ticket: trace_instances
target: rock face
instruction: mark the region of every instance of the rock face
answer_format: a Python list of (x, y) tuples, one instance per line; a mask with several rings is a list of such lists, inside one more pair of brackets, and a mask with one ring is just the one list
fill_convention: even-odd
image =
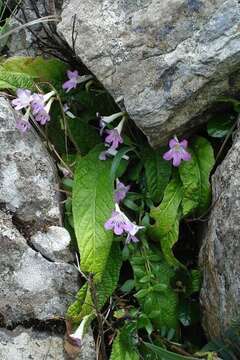
[(231, 87), (228, 80), (230, 74), (235, 72), (240, 63), (240, 5), (238, 0), (89, 0), (82, 1), (73, 0), (65, 0), (63, 6), (62, 21), (57, 28), (70, 44), (72, 43), (72, 30), (73, 16), (76, 15), (75, 31), (78, 35), (75, 44), (76, 53), (116, 99), (121, 99), (120, 106), (125, 107), (128, 113), (149, 138), (152, 145), (157, 145), (172, 134), (188, 130), (205, 119), (193, 120), (200, 115), (216, 100), (219, 95), (229, 91)]
[(204, 237), (200, 257), (200, 261), (203, 272), (203, 286), (201, 292), (201, 302), (203, 310), (203, 324), (206, 331), (210, 338), (223, 335), (223, 333), (231, 323), (231, 321), (239, 319), (240, 307), (240, 264), (239, 260), (240, 248), (239, 236), (240, 232), (240, 160), (239, 156), (240, 150), (240, 131), (238, 136), (235, 140), (234, 144), (224, 161), (217, 169), (212, 181), (213, 185), (213, 207)]
[[(12, 332), (0, 329), (0, 356), (1, 360), (14, 360), (29, 359), (40, 360), (44, 359), (48, 360), (52, 359), (61, 360), (65, 360), (69, 359), (64, 351), (63, 339), (59, 336), (47, 333), (42, 333), (31, 329), (27, 330), (19, 327)], [(74, 359), (77, 360), (95, 360), (96, 358), (93, 345), (90, 338), (86, 337), (83, 345), (84, 351)]]
[(45, 224), (50, 223), (55, 225), (59, 224), (61, 218), (58, 192), (56, 191), (58, 184), (56, 170), (52, 161), (46, 149), (37, 134), (32, 130), (23, 136), (16, 128), (16, 114), (6, 99), (0, 97), (0, 199), (0, 203), (4, 204), (5, 208), (15, 213), (19, 220), (34, 223), (37, 227), (44, 223)]
[(35, 251), (29, 246), (24, 238), (14, 226), (11, 221), (11, 217), (0, 211), (0, 245), (1, 249), (0, 254), (0, 311), (2, 322), (5, 326), (10, 326), (34, 319), (42, 321), (63, 318), (69, 304), (74, 300), (74, 296), (78, 289), (78, 272), (72, 265), (61, 262), (52, 262), (43, 257), (40, 253)]

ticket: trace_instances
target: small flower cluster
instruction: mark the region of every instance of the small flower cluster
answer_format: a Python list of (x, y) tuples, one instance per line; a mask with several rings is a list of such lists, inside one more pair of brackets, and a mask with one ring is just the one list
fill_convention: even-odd
[[(107, 135), (105, 138), (105, 146), (107, 149), (100, 154), (99, 159), (101, 160), (105, 160), (110, 156), (115, 156), (117, 152), (119, 145), (123, 143), (123, 139), (121, 135), (122, 130), (123, 126), (125, 120), (123, 111), (109, 116), (100, 116), (98, 113), (97, 116), (100, 117), (100, 134), (102, 135), (104, 131)], [(110, 129), (106, 129), (105, 131), (106, 126), (115, 120), (120, 117), (122, 117), (121, 121), (120, 122), (116, 128)]]
[(124, 234), (127, 235), (126, 242), (127, 244), (131, 242), (135, 243), (139, 241), (136, 235), (139, 230), (144, 228), (143, 226), (139, 226), (132, 222), (120, 209), (119, 204), (126, 196), (131, 186), (126, 186), (121, 182), (117, 178), (117, 186), (115, 194), (115, 209), (112, 213), (111, 217), (107, 220), (104, 226), (106, 230), (113, 230), (114, 234), (120, 236)]
[(17, 120), (16, 127), (23, 133), (30, 129), (31, 126), (29, 122), (30, 115), (32, 115), (36, 121), (42, 125), (45, 125), (50, 119), (49, 111), (53, 102), (55, 98), (55, 91), (52, 91), (44, 95), (40, 93), (34, 93), (32, 94), (30, 90), (24, 89), (17, 89), (16, 93), (17, 97), (11, 102), (13, 107), (18, 111), (25, 110), (25, 114), (20, 116)]

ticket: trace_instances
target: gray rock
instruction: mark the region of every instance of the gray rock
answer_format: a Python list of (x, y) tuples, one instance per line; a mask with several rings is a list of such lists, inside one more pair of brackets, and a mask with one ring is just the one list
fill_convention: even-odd
[(61, 222), (61, 218), (59, 202), (59, 194), (56, 190), (58, 187), (58, 180), (55, 166), (42, 142), (33, 129), (23, 135), (15, 128), (16, 118), (16, 114), (9, 103), (5, 98), (0, 97), (0, 151), (1, 155), (0, 160), (0, 203), (4, 204), (7, 209), (15, 213), (18, 219), (25, 222), (34, 222), (37, 228), (41, 225), (49, 223), (57, 225)]
[[(44, 360), (42, 359), (48, 360), (52, 359), (59, 360), (65, 360), (69, 359), (64, 350), (64, 342), (61, 336), (48, 333), (44, 333), (31, 329), (27, 330), (21, 327), (19, 327), (13, 331), (8, 331), (0, 328), (0, 356), (1, 360), (21, 360), (25, 359)], [(95, 360), (96, 358), (95, 349), (92, 337), (88, 334), (84, 340), (81, 353), (74, 359), (79, 360)]]
[(78, 288), (78, 272), (72, 265), (60, 262), (55, 263), (47, 260), (39, 253), (30, 248), (23, 237), (13, 225), (10, 216), (0, 211), (0, 313), (0, 317), (4, 326), (10, 326), (34, 319), (39, 320), (45, 320), (58, 319), (64, 317), (67, 308), (73, 300)]
[(240, 243), (239, 239), (240, 227), (240, 137), (238, 136), (223, 162), (217, 169), (212, 179), (213, 189), (213, 207), (204, 237), (200, 257), (200, 264), (203, 270), (203, 283), (201, 293), (201, 301), (203, 312), (203, 324), (206, 331), (210, 338), (218, 337), (223, 335), (224, 330), (226, 330), (233, 320), (239, 319), (240, 309), (240, 264), (239, 260), (240, 250)]
[(76, 15), (76, 23), (75, 30), (78, 35), (75, 44), (76, 53), (90, 70), (95, 74), (115, 99), (122, 98), (121, 107), (125, 107), (128, 113), (149, 138), (152, 145), (157, 145), (172, 134), (189, 130), (206, 118), (202, 117), (196, 120), (220, 95), (229, 91), (232, 85), (228, 82), (229, 75), (233, 73), (239, 68), (240, 60), (240, 3), (236, 0), (160, 0), (65, 0), (63, 5), (62, 20), (58, 27), (59, 32), (64, 36), (71, 46), (72, 40), (72, 28), (73, 16)]
[(50, 226), (46, 232), (38, 232), (31, 237), (31, 243), (34, 248), (38, 251), (45, 257), (53, 261), (73, 262), (74, 258), (72, 253), (69, 248), (70, 246), (71, 238), (69, 232), (65, 228), (56, 226)]

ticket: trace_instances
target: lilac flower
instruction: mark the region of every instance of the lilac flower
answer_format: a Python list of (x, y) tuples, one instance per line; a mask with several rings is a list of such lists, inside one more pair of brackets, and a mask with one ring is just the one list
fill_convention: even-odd
[(45, 104), (44, 97), (42, 94), (38, 94), (34, 93), (32, 97), (31, 106), (33, 114), (34, 115), (35, 115), (39, 112), (41, 112), (44, 108)]
[(65, 82), (64, 82), (63, 86), (62, 86), (65, 91), (68, 92), (72, 89), (75, 89), (77, 86), (78, 82), (79, 74), (77, 70), (73, 71), (68, 70), (67, 72), (68, 80)]
[(131, 231), (133, 227), (133, 225), (131, 222), (120, 210), (113, 211), (112, 214), (111, 218), (106, 222), (104, 226), (106, 230), (113, 230), (113, 232), (117, 235), (122, 235), (124, 232), (129, 233), (130, 229)]
[(130, 241), (134, 242), (138, 242), (138, 240), (135, 235), (139, 230), (144, 228), (143, 226), (139, 226), (130, 221), (127, 216), (121, 211), (118, 204), (115, 204), (115, 211), (112, 212), (112, 215), (110, 219), (106, 222), (104, 226), (106, 230), (113, 230), (113, 232), (117, 235), (127, 234), (126, 244), (127, 243), (131, 242)]
[(35, 120), (41, 124), (41, 125), (45, 125), (50, 119), (49, 113), (50, 111), (51, 105), (54, 100), (55, 91), (52, 91), (44, 95), (40, 94), (33, 94), (32, 99), (31, 105), (32, 111), (35, 117)]
[(29, 122), (30, 121), (25, 120), (23, 116), (22, 118), (18, 118), (16, 121), (16, 127), (21, 133), (25, 133), (26, 132), (31, 128), (31, 126)]
[(29, 106), (32, 99), (32, 95), (30, 90), (24, 89), (17, 89), (16, 93), (17, 97), (11, 102), (13, 107), (16, 109), (14, 110), (20, 110)]
[(123, 143), (123, 140), (117, 129), (111, 129), (113, 130), (108, 130), (106, 131), (108, 135), (107, 136), (105, 139), (105, 143), (109, 144), (112, 149), (117, 149), (119, 145)]
[(118, 202), (118, 204), (125, 198), (128, 191), (129, 191), (130, 187), (129, 185), (126, 186), (121, 182), (117, 179), (117, 186), (115, 194), (115, 200), (117, 204)]
[(178, 141), (177, 137), (175, 137), (169, 141), (169, 144), (170, 150), (166, 152), (163, 156), (164, 159), (168, 161), (171, 160), (173, 160), (173, 166), (178, 167), (180, 164), (182, 160), (187, 161), (191, 160), (191, 154), (186, 151), (188, 144), (187, 140), (184, 140), (180, 142)]

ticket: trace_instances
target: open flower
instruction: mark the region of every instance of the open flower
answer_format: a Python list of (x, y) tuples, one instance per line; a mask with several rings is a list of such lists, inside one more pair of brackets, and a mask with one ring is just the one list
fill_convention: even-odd
[(24, 108), (27, 108), (32, 100), (32, 95), (30, 90), (24, 89), (17, 89), (16, 93), (17, 97), (11, 102), (12, 106), (16, 109), (14, 110), (20, 110)]
[(113, 149), (117, 149), (119, 145), (123, 143), (123, 140), (117, 129), (113, 129), (111, 130), (106, 130), (107, 134), (108, 134), (106, 138), (105, 139), (105, 143), (111, 145), (109, 146)]
[(54, 100), (55, 91), (52, 91), (44, 95), (42, 94), (33, 94), (32, 99), (31, 106), (33, 115), (35, 116), (35, 120), (41, 124), (41, 125), (45, 125), (50, 119), (50, 115), (49, 114), (51, 106)]
[(125, 186), (122, 182), (121, 183), (118, 179), (116, 180), (117, 186), (115, 194), (115, 199), (116, 203), (120, 204), (119, 203), (126, 197), (126, 195), (128, 192), (130, 188), (130, 186), (129, 185)]
[(187, 161), (191, 160), (191, 155), (190, 153), (186, 151), (188, 144), (187, 140), (184, 140), (180, 142), (179, 141), (177, 138), (178, 137), (175, 137), (169, 141), (169, 144), (170, 150), (166, 152), (163, 156), (164, 159), (168, 161), (171, 160), (173, 160), (173, 166), (178, 167), (180, 164), (182, 160)]
[(63, 83), (63, 89), (67, 91), (65, 92), (69, 92), (71, 89), (75, 89), (77, 86), (78, 82), (79, 74), (77, 70), (73, 71), (68, 70), (67, 73), (68, 79), (67, 81)]
[(133, 242), (137, 242), (139, 241), (135, 235), (139, 230), (144, 228), (144, 226), (139, 226), (133, 223), (120, 209), (118, 204), (115, 204), (115, 211), (112, 212), (112, 215), (108, 221), (106, 222), (104, 226), (106, 230), (113, 230), (114, 234), (119, 235), (127, 234), (126, 244), (127, 243)]

